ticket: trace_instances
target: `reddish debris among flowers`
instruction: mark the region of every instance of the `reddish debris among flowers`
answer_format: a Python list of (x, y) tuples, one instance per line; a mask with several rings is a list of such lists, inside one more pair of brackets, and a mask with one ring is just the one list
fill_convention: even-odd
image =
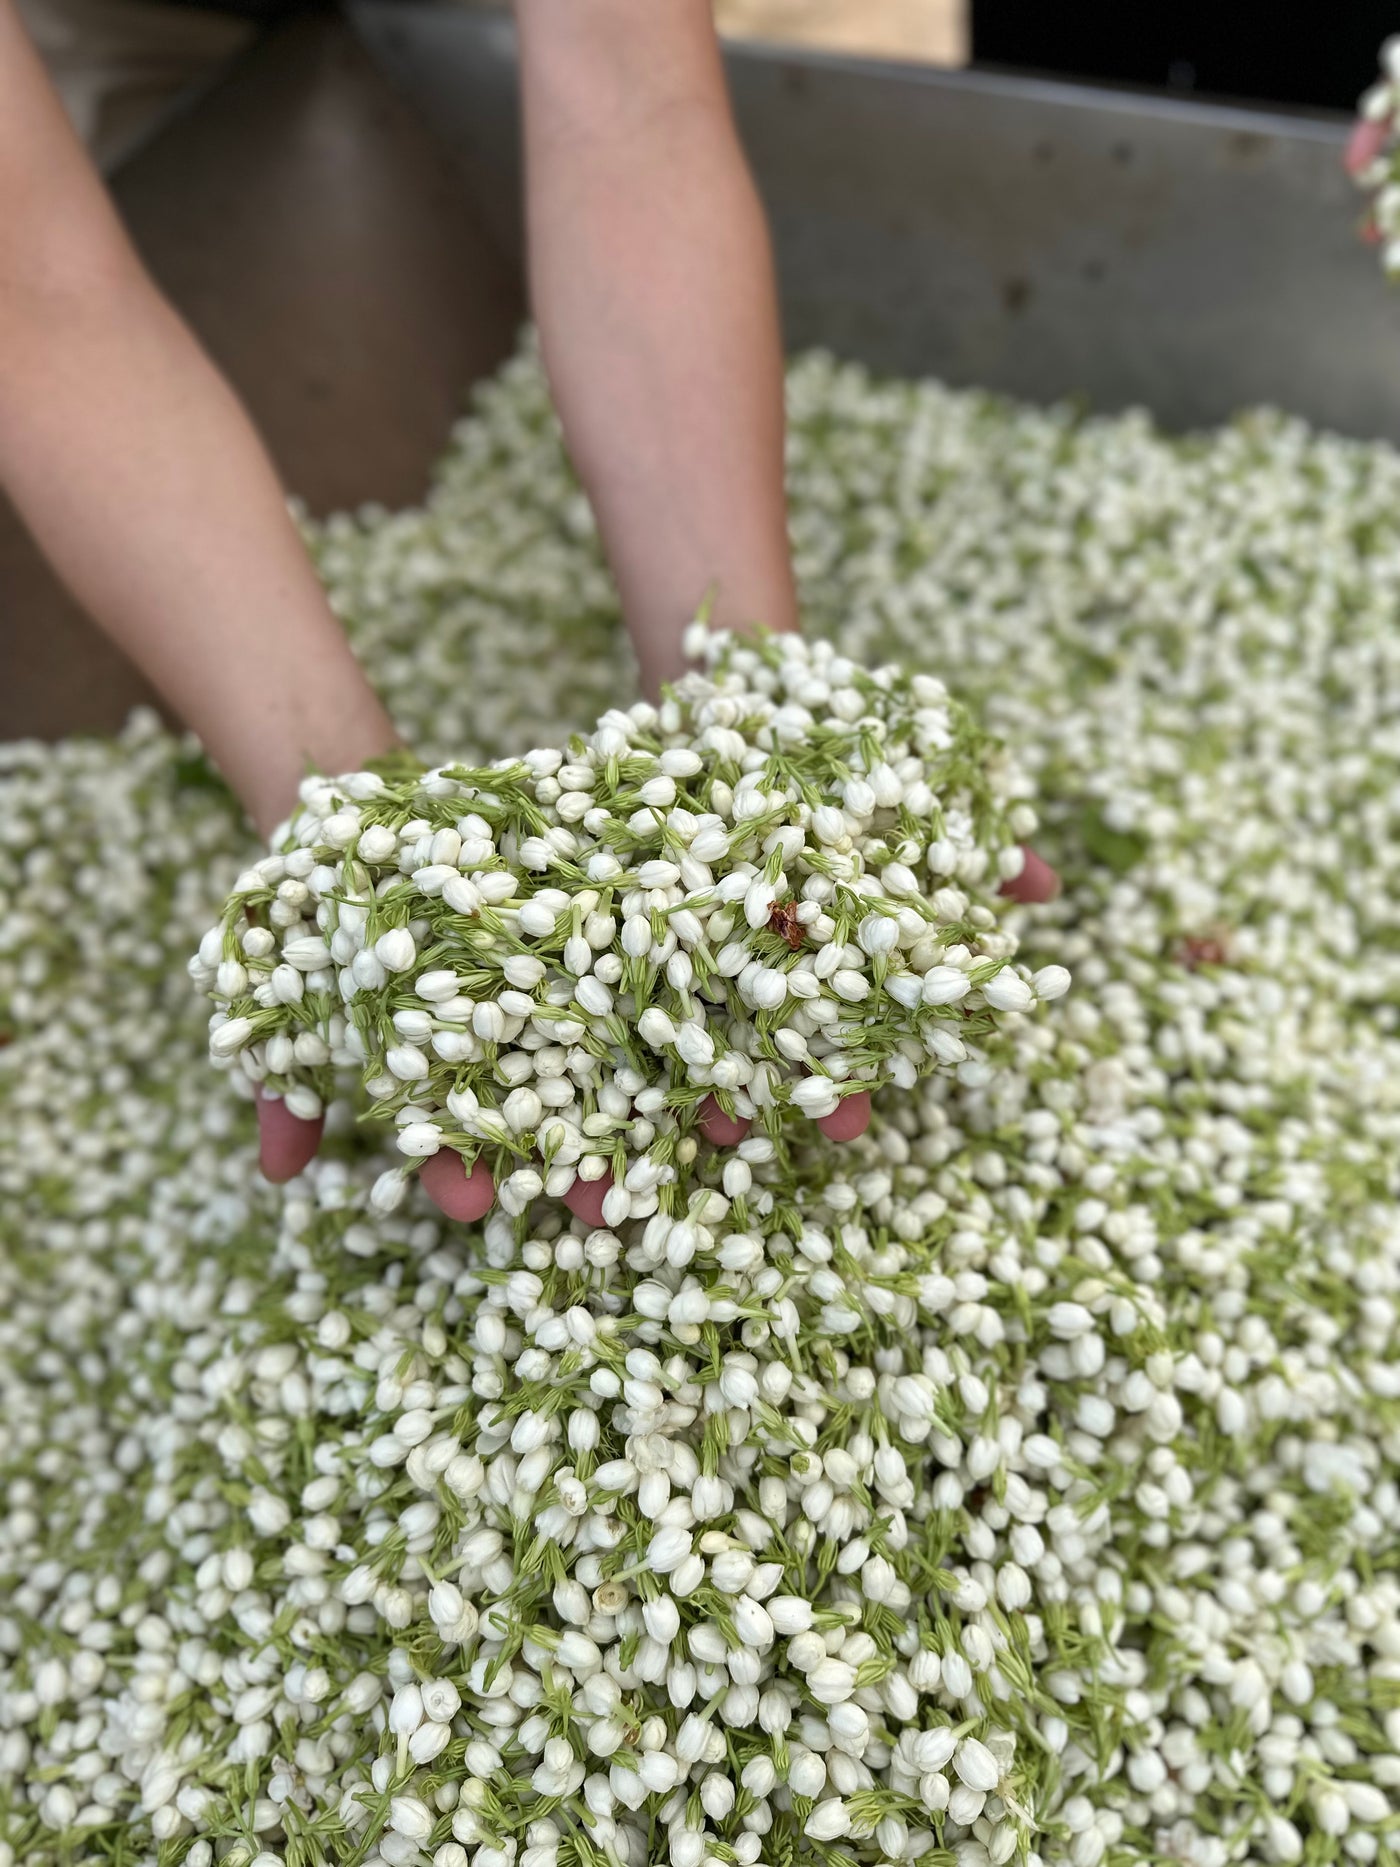
[(793, 951), (799, 950), (804, 943), (805, 929), (797, 917), (798, 904), (794, 898), (774, 905), (768, 924), (770, 929), (779, 934)]
[(1231, 953), (1228, 933), (1223, 930), (1216, 930), (1209, 933), (1185, 937), (1177, 946), (1175, 956), (1180, 964), (1192, 972), (1203, 966), (1222, 966), (1230, 963)]

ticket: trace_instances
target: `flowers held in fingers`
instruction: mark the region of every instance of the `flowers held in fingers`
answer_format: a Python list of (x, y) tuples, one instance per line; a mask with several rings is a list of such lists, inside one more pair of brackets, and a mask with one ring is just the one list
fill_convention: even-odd
[(482, 768), (448, 765), (396, 779), (371, 771), (305, 781), (299, 811), (236, 886), (220, 925), (206, 936), (192, 970), (217, 1002), (209, 1039), (214, 1062), (241, 1072), (259, 1093), (266, 1171), (282, 1179), (306, 1163), (325, 1101), (347, 1071), (357, 1072), (369, 1103), (395, 1122), (406, 1167), (383, 1176), (375, 1197), (388, 1211), (414, 1167), (445, 1212), (478, 1218), (493, 1196), (512, 1214), (543, 1193), (602, 1224), (669, 1209), (697, 1138), (723, 1145), (801, 1115), (839, 1142), (864, 1132), (872, 1089), (957, 1066), (999, 1022), (1065, 990), (1063, 968), (1021, 969), (995, 893), (1044, 900), (1054, 878), (1021, 841), (1035, 825), (1022, 778), (935, 678), (861, 666), (793, 636), (743, 642), (696, 624), (687, 644), (699, 664), (661, 702), (606, 714), (589, 736)]

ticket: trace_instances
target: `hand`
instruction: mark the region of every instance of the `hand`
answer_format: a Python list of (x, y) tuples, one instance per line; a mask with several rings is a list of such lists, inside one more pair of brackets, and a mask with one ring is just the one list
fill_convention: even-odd
[[(260, 1164), (265, 1177), (275, 1183), (286, 1182), (304, 1170), (319, 1149), (325, 1119), (306, 1120), (291, 1113), (281, 1099), (267, 1098), (259, 1092), (256, 1099), (260, 1134)], [(494, 1202), (495, 1188), (488, 1166), (479, 1159), (468, 1172), (460, 1155), (446, 1147), (423, 1161), (418, 1172), (425, 1190), (448, 1218), (471, 1223), (483, 1217)], [(870, 1095), (861, 1092), (843, 1099), (838, 1109), (815, 1124), (826, 1138), (840, 1143), (854, 1140), (865, 1131), (870, 1119)], [(712, 1097), (702, 1103), (697, 1127), (703, 1139), (716, 1146), (735, 1146), (748, 1134), (751, 1123), (727, 1116)], [(592, 1182), (577, 1179), (563, 1199), (568, 1208), (592, 1227), (603, 1224), (602, 1202), (613, 1181), (608, 1174)]]
[[(265, 1098), (259, 1091), (256, 1101), (260, 1133), (260, 1164), (265, 1177), (275, 1183), (287, 1182), (305, 1169), (319, 1148), (325, 1121), (297, 1118), (280, 1099)], [(424, 1189), (448, 1218), (469, 1223), (481, 1219), (494, 1203), (495, 1189), (489, 1168), (479, 1159), (469, 1171), (455, 1150), (445, 1149), (423, 1161), (419, 1171)], [(1000, 894), (1021, 904), (1043, 903), (1057, 897), (1061, 884), (1056, 871), (1028, 847), (1021, 875), (1002, 885)], [(816, 1126), (826, 1138), (839, 1144), (853, 1141), (867, 1130), (872, 1109), (868, 1091), (845, 1097), (831, 1115), (818, 1119)], [(749, 1132), (750, 1123), (727, 1116), (712, 1096), (701, 1105), (698, 1126), (702, 1139), (721, 1147), (737, 1145)], [(577, 1179), (564, 1198), (569, 1209), (591, 1227), (603, 1224), (602, 1201), (612, 1183), (610, 1174), (592, 1182)]]
[[(1348, 139), (1343, 158), (1347, 172), (1354, 178), (1361, 176), (1384, 152), (1392, 133), (1392, 125), (1384, 120), (1361, 118), (1354, 123)], [(1372, 245), (1379, 245), (1383, 237), (1372, 212), (1368, 210), (1361, 224), (1360, 233), (1363, 242)]]
[(1344, 155), (1344, 164), (1349, 174), (1356, 176), (1364, 173), (1383, 151), (1391, 132), (1387, 121), (1363, 118), (1355, 122), (1350, 133)]

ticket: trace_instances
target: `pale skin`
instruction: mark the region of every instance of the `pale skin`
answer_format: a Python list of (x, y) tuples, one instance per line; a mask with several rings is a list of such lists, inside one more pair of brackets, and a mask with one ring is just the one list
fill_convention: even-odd
[[(0, 481), (64, 582), (199, 735), (264, 836), (287, 815), (305, 770), (348, 771), (395, 745), (394, 728), (347, 647), (292, 523), (272, 463), (234, 394), (143, 270), (8, 1), (0, 0)], [(783, 494), (782, 351), (771, 253), (762, 213), (732, 122), (707, 0), (519, 0), (531, 284), (544, 357), (568, 444), (597, 514), (646, 692), (681, 673), (683, 629), (707, 591), (722, 625), (790, 630), (798, 626)], [(263, 1172), (287, 1180), (314, 1156), (321, 1132), (270, 1097), (259, 1101)], [(423, 1164), (423, 1184), (449, 1217), (478, 1219), (494, 1197), (489, 1172), (445, 1151)], [(853, 1139), (869, 1121), (869, 1097), (857, 1094), (818, 1125), (832, 1141)], [(607, 1181), (576, 1184), (568, 1203), (587, 1222), (599, 1223)], [(1046, 899), (1056, 884), (1033, 854), (1013, 891), (1022, 899)], [(700, 1129), (714, 1144), (734, 1144), (746, 1127), (709, 1106)]]

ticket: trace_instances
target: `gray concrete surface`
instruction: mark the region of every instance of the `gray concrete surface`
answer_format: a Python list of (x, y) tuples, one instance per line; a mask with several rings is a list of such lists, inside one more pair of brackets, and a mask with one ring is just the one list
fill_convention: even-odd
[[(1349, 121), (1338, 115), (1223, 105), (998, 74), (838, 57), (802, 48), (732, 44), (726, 57), (737, 119), (771, 223), (789, 347), (820, 345), (889, 375), (929, 375), (1044, 402), (1072, 397), (1105, 412), (1143, 405), (1173, 431), (1216, 424), (1243, 407), (1270, 402), (1342, 433), (1400, 443), (1400, 301), (1356, 231), (1362, 207), (1341, 162)], [(456, 161), (503, 246), (519, 224), (518, 53), (510, 16), (412, 0), (346, 0), (358, 29)]]

